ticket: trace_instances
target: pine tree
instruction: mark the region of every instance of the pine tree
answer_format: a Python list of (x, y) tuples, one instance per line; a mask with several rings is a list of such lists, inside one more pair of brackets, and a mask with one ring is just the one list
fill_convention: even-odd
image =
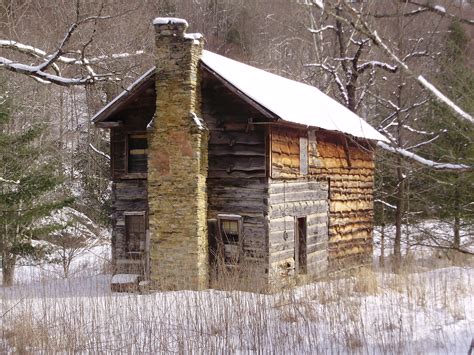
[(69, 204), (72, 200), (61, 198), (58, 188), (62, 182), (55, 159), (47, 155), (47, 151), (41, 143), (43, 128), (39, 125), (16, 131), (11, 123), (11, 102), (3, 96), (0, 100), (0, 226), (0, 244), (2, 260), (3, 286), (10, 286), (13, 282), (16, 261), (18, 256), (34, 254), (36, 250), (32, 245), (31, 241), (49, 233), (60, 227), (54, 223), (47, 224), (41, 221), (53, 211)]
[[(461, 246), (460, 234), (463, 221), (470, 224), (474, 218), (474, 173), (430, 173), (428, 181), (434, 188), (430, 196), (437, 217), (452, 223), (452, 247), (458, 250)], [(446, 40), (446, 49), (444, 55), (444, 61), (438, 79), (446, 92), (458, 102), (468, 112), (474, 112), (474, 71), (469, 63), (470, 57), (468, 53), (470, 44), (470, 38), (458, 22), (454, 22), (450, 25)], [(474, 129), (467, 123), (459, 122), (447, 108), (434, 103), (433, 110), (433, 123), (430, 128), (434, 131), (440, 132), (440, 138), (432, 145), (426, 149), (426, 153), (435, 159), (451, 161), (457, 163), (474, 166)]]

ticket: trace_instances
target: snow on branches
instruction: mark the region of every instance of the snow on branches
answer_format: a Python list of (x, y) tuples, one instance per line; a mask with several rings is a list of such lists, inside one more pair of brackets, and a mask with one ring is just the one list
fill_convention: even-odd
[[(87, 85), (98, 81), (109, 80), (117, 80), (111, 72), (103, 74), (97, 74), (93, 68), (93, 65), (99, 65), (110, 59), (122, 59), (137, 55), (143, 54), (143, 51), (137, 51), (134, 53), (123, 53), (99, 56), (90, 58), (86, 56), (86, 48), (92, 42), (92, 38), (82, 46), (80, 50), (71, 51), (66, 48), (72, 36), (80, 26), (86, 23), (109, 19), (112, 16), (89, 16), (81, 19), (77, 10), (76, 20), (68, 29), (54, 52), (48, 54), (47, 52), (34, 46), (7, 39), (0, 40), (0, 48), (9, 50), (10, 52), (25, 55), (33, 59), (39, 63), (35, 64), (27, 64), (12, 58), (7, 58), (0, 55), (0, 68), (26, 75), (44, 84), (54, 84), (62, 86), (68, 86)], [(83, 74), (72, 77), (64, 76), (60, 68), (61, 64), (81, 68)]]
[(442, 163), (436, 162), (422, 157), (414, 153), (402, 148), (396, 147), (391, 146), (383, 142), (378, 142), (377, 145), (383, 149), (390, 152), (398, 154), (406, 158), (413, 160), (418, 163), (433, 169), (443, 171), (441, 170), (452, 171), (460, 171), (458, 172), (474, 171), (474, 166), (465, 165), (465, 164)]

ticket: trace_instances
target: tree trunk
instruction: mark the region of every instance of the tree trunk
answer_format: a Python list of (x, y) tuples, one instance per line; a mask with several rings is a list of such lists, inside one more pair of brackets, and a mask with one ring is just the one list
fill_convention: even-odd
[(460, 234), (460, 192), (459, 185), (456, 181), (454, 195), (454, 225), (453, 229), (454, 235), (453, 248), (457, 250), (459, 249), (461, 245)]
[(2, 267), (2, 284), (4, 287), (8, 287), (13, 285), (15, 266), (16, 260), (16, 256), (8, 253), (3, 252)]
[(383, 203), (382, 205), (382, 211), (381, 220), (382, 218), (381, 225), (381, 239), (380, 244), (381, 242), (380, 249), (380, 253), (379, 263), (380, 267), (384, 268), (385, 264), (385, 209)]
[(405, 184), (403, 176), (403, 170), (401, 166), (401, 158), (397, 158), (399, 164), (400, 164), (397, 168), (398, 181), (397, 200), (396, 205), (395, 224), (396, 232), (395, 230), (394, 251), (394, 256), (393, 271), (397, 273), (400, 271), (401, 263), (401, 246), (402, 226), (403, 212), (404, 202)]

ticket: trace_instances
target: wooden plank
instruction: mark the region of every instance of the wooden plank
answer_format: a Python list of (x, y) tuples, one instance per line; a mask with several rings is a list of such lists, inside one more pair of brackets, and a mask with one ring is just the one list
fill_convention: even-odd
[(94, 125), (95, 126), (99, 128), (103, 128), (107, 129), (120, 127), (123, 126), (123, 122), (119, 121), (112, 122), (108, 121), (109, 122), (95, 122)]

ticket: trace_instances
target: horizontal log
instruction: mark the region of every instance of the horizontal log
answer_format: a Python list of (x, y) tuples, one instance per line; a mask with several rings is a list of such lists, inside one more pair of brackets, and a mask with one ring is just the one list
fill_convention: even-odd
[(271, 219), (278, 219), (287, 216), (293, 217), (294, 216), (307, 216), (317, 215), (325, 220), (327, 216), (328, 207), (326, 202), (322, 200), (319, 204), (316, 200), (315, 202), (297, 203), (290, 203), (274, 205), (270, 204), (270, 208), (268, 210), (268, 214)]
[(146, 200), (117, 200), (112, 202), (112, 208), (123, 211), (132, 211), (147, 210), (148, 206), (148, 201)]
[(327, 191), (328, 186), (326, 182), (314, 181), (306, 181), (308, 180), (289, 182), (281, 182), (276, 180), (270, 182), (269, 187), (269, 194), (276, 194), (296, 192), (313, 191)]
[(269, 199), (269, 204), (272, 205), (284, 203), (286, 204), (293, 203), (313, 202), (314, 203), (327, 204), (327, 191), (321, 190), (305, 190), (307, 191), (294, 192), (290, 192), (275, 194), (270, 194)]
[(210, 159), (216, 157), (220, 157), (220, 159), (224, 159), (228, 156), (228, 159), (235, 159), (235, 157), (266, 157), (265, 146), (252, 146), (249, 148), (246, 146), (237, 145), (232, 147), (224, 146), (226, 147), (216, 146), (211, 146), (209, 150), (209, 155)]
[(116, 121), (118, 122), (95, 122), (94, 125), (95, 126), (99, 128), (115, 128), (123, 126), (123, 123), (120, 121)]
[(222, 179), (229, 178), (254, 179), (258, 178), (262, 178), (266, 177), (266, 171), (264, 170), (245, 170), (247, 171), (239, 170), (241, 171), (235, 170), (229, 170), (231, 171), (225, 170), (210, 170), (208, 174), (209, 179), (210, 178), (218, 178)]
[(209, 141), (209, 145), (212, 149), (214, 145), (218, 146), (225, 145), (229, 146), (238, 145), (261, 145), (265, 146), (265, 135), (260, 131), (238, 132), (227, 132), (211, 131)]

